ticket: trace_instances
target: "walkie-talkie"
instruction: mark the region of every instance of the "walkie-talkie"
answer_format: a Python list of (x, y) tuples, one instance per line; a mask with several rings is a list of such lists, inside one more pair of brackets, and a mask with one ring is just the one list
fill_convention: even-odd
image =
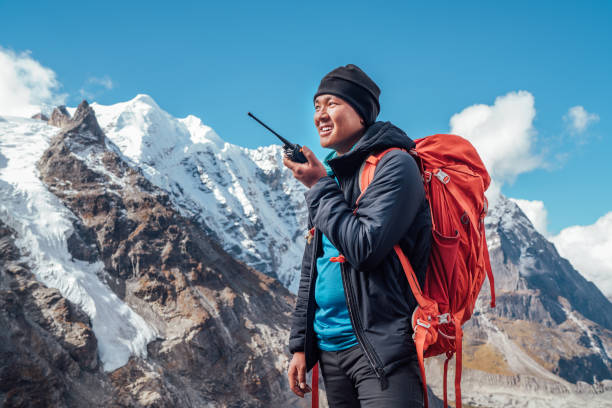
[(298, 144), (294, 144), (290, 142), (286, 139), (281, 136), (253, 115), (252, 113), (248, 112), (249, 117), (250, 116), (267, 129), (275, 135), (284, 143), (283, 150), (284, 154), (289, 160), (300, 163), (304, 163), (308, 162), (308, 161), (302, 152), (302, 147)]

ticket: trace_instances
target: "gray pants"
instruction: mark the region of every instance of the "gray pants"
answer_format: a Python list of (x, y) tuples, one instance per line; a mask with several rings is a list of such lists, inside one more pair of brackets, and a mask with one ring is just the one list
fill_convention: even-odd
[(402, 408), (423, 407), (423, 395), (418, 363), (415, 361), (399, 367), (387, 375), (388, 387), (382, 390), (379, 379), (374, 372), (362, 350), (359, 344), (348, 349), (339, 351), (320, 351), (320, 365), (330, 408)]

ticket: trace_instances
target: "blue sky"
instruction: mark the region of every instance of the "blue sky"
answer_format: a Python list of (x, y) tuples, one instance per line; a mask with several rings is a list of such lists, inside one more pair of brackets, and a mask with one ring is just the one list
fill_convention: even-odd
[[(245, 114), (250, 110), (284, 136), (313, 148), (318, 155), (323, 156), (312, 121), (312, 97), (322, 76), (337, 66), (353, 63), (365, 70), (382, 88), (380, 120), (390, 120), (414, 138), (450, 131), (449, 118), (475, 104), (493, 105), (496, 98), (522, 90), (533, 96), (535, 116), (531, 122), (531, 152), (540, 164), (504, 181), (501, 192), (511, 197), (543, 201), (548, 213), (548, 230), (553, 234), (570, 225), (588, 225), (612, 210), (611, 167), (612, 63), (612, 2), (514, 1), (505, 3), (480, 1), (450, 2), (384, 2), (382, 6), (367, 2), (243, 2), (21, 2), (0, 0), (0, 47), (19, 53), (29, 49), (31, 57), (55, 72), (68, 105), (76, 105), (83, 96), (106, 105), (131, 99), (138, 93), (149, 93), (163, 109), (175, 116), (197, 115), (226, 141), (249, 147), (271, 144), (275, 139)], [(578, 133), (564, 117), (576, 105), (598, 118)]]

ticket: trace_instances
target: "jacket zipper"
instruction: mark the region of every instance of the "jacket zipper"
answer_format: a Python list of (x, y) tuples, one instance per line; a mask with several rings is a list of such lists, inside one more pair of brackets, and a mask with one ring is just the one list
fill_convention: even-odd
[(309, 285), (308, 292), (307, 315), (307, 321), (305, 333), (305, 349), (307, 349), (306, 344), (309, 339), (310, 324), (308, 322), (310, 315), (310, 309), (313, 305), (311, 299), (311, 294), (314, 283), (313, 279), (316, 280), (316, 276), (314, 276), (314, 271), (316, 267), (316, 262), (318, 246), (319, 231), (315, 228), (315, 233), (313, 247), (313, 254), (311, 260), (310, 280)]
[(373, 363), (375, 359), (378, 363), (378, 367), (382, 366), (374, 350), (371, 350), (371, 345), (365, 338), (363, 334), (363, 330), (359, 316), (354, 313), (352, 305), (353, 298), (353, 294), (349, 287), (349, 283), (347, 282), (348, 274), (345, 278), (345, 272), (344, 263), (340, 263), (342, 280), (343, 283), (349, 316), (355, 328), (355, 333), (359, 343), (363, 345), (363, 350), (378, 379), (381, 380), (381, 375), (385, 375), (382, 368), (377, 368), (377, 364)]

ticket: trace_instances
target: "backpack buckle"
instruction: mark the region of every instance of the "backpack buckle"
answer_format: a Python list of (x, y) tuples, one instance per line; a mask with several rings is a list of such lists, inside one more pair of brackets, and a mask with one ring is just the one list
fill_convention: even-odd
[(429, 183), (430, 182), (432, 177), (432, 173), (429, 171), (424, 171), (422, 176), (425, 183)]
[(435, 169), (438, 171), (434, 171), (434, 175), (444, 184), (447, 184), (450, 180), (450, 176), (442, 170), (440, 169)]
[(444, 313), (446, 314), (439, 315), (438, 318), (438, 323), (441, 324), (451, 323), (450, 313)]
[(419, 319), (417, 319), (417, 325), (419, 325), (427, 329), (429, 329), (431, 326), (431, 324), (423, 322)]

